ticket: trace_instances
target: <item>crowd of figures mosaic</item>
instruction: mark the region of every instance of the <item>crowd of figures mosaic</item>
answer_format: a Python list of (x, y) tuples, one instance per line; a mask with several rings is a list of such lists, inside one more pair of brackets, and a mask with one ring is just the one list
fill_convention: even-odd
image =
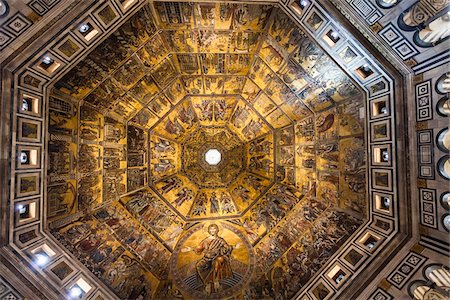
[(75, 298), (91, 300), (114, 299), (299, 299), (303, 300), (429, 298), (446, 299), (450, 285), (448, 263), (450, 150), (448, 49), (449, 0), (314, 0), (178, 2), (138, 0), (68, 1), (50, 0), (14, 1), (0, 0), (0, 60), (2, 64), (1, 154), (6, 160), (0, 179), (0, 218), (3, 225), (0, 229), (0, 298)]
[[(290, 299), (366, 219), (366, 153), (364, 121), (361, 117), (365, 97), (339, 67), (280, 9), (269, 5), (182, 3), (157, 3), (145, 6), (80, 62), (55, 85), (55, 103), (63, 103), (67, 110), (52, 107), (49, 128), (52, 149), (49, 170), (49, 214), (57, 221), (77, 212), (80, 217), (72, 222), (56, 222), (52, 227), (54, 236), (120, 298), (215, 298), (235, 296), (244, 299)], [(221, 161), (216, 165), (209, 165), (204, 155), (210, 148), (221, 152)]]

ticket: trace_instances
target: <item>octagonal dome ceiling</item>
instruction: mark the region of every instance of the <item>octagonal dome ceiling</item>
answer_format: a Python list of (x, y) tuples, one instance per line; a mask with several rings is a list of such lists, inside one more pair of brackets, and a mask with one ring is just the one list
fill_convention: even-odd
[[(180, 298), (195, 299), (245, 297), (253, 299), (282, 295), (280, 299), (292, 298), (366, 219), (366, 162), (365, 129), (361, 114), (364, 110), (364, 96), (342, 70), (280, 9), (271, 5), (228, 3), (153, 2), (144, 6), (93, 50), (55, 84), (55, 97), (71, 98), (79, 103), (79, 115), (50, 111), (50, 154), (48, 200), (66, 198), (68, 192), (77, 194), (77, 201), (58, 208), (50, 208), (49, 219), (55, 237), (120, 298)], [(61, 129), (80, 134), (71, 144), (77, 151), (77, 177), (68, 179), (53, 176), (61, 158), (57, 151), (61, 144), (57, 137)], [(204, 156), (211, 148), (220, 151), (221, 159), (216, 165), (207, 163)], [(263, 287), (268, 281), (271, 285), (272, 296)], [(73, 215), (72, 222), (56, 222)], [(310, 18), (311, 27), (320, 21)], [(211, 251), (221, 257), (208, 257)]]

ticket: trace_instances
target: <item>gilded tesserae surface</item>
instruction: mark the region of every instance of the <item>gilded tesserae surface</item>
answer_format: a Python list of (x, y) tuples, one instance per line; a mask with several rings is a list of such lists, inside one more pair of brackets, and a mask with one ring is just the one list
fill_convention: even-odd
[[(49, 158), (47, 192), (47, 215), (54, 237), (121, 299), (291, 299), (366, 219), (366, 152), (364, 120), (360, 117), (365, 103), (364, 96), (340, 68), (280, 9), (270, 5), (227, 3), (154, 2), (146, 4), (112, 34), (97, 46), (55, 85), (51, 102), (58, 97), (70, 98), (78, 103), (72, 110), (56, 109), (57, 105), (51, 105), (49, 123)], [(204, 156), (208, 149), (219, 149), (223, 158), (217, 166), (208, 164)], [(312, 27), (326, 20), (316, 15), (307, 20)]]

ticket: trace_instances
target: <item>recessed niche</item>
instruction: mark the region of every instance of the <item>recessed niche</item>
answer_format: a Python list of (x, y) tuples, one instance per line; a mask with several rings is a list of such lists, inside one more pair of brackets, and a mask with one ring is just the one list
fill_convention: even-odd
[(39, 233), (39, 229), (37, 225), (32, 225), (34, 226), (18, 229), (15, 233), (15, 244), (19, 246), (20, 247), (24, 247), (36, 241), (41, 238), (41, 234)]
[(64, 260), (55, 263), (48, 268), (52, 275), (56, 277), (58, 281), (62, 282), (66, 281), (69, 277), (71, 275), (74, 273), (74, 268), (72, 268), (69, 264), (69, 263)]
[(338, 42), (340, 39), (341, 41), (340, 33), (335, 29), (332, 28), (327, 31), (327, 33), (321, 38), (331, 47), (335, 46)]
[(55, 52), (56, 52), (64, 58), (70, 61), (76, 57), (76, 55), (82, 51), (84, 47), (71, 35), (69, 34), (65, 37), (53, 48)]
[(373, 169), (372, 172), (372, 184), (373, 188), (377, 189), (390, 190), (392, 189), (392, 184), (391, 180), (392, 176), (392, 172), (391, 170), (383, 169)]
[(26, 169), (39, 168), (40, 166), (40, 147), (30, 146), (18, 145), (17, 148), (17, 153), (16, 158), (17, 164), (16, 164), (18, 169)]
[(56, 256), (56, 252), (51, 249), (46, 243), (43, 244), (29, 251), (30, 254), (33, 261), (37, 266), (42, 267), (43, 267), (49, 263), (54, 256)]
[(38, 203), (36, 199), (31, 200), (18, 202), (14, 205), (15, 213), (15, 225), (18, 226), (29, 223), (38, 219)]
[(21, 113), (34, 116), (40, 116), (41, 114), (41, 97), (30, 93), (21, 91), (19, 94), (18, 103), (18, 111)]
[(60, 60), (59, 60), (51, 54), (50, 53), (46, 53), (39, 59), (35, 66), (37, 70), (41, 71), (48, 75), (52, 74), (62, 65)]
[(29, 242), (37, 238), (38, 236), (35, 229), (18, 234), (18, 240), (22, 243), (24, 244)]
[(19, 118), (18, 121), (18, 141), (29, 142), (40, 142), (41, 138), (41, 122), (39, 121), (21, 118)]
[(348, 271), (345, 270), (341, 265), (337, 264), (336, 265), (331, 268), (331, 269), (326, 275), (332, 284), (336, 287), (340, 286), (345, 280), (347, 277), (348, 279)]
[(377, 96), (378, 95), (383, 94), (389, 92), (389, 90), (391, 86), (391, 84), (385, 77), (381, 76), (381, 77), (368, 84), (367, 84), (366, 88), (368, 89), (369, 93), (369, 98), (372, 98)]
[(384, 124), (377, 124), (375, 125), (374, 126), (374, 137), (375, 139), (379, 139), (386, 138), (387, 136), (387, 126)]
[(99, 34), (100, 30), (100, 28), (95, 24), (93, 20), (89, 17), (77, 25), (74, 30), (76, 35), (83, 39), (86, 43), (90, 43), (93, 39), (93, 38)]
[(350, 46), (346, 46), (346, 47), (342, 49), (339, 53), (339, 57), (343, 60), (344, 63), (348, 64), (358, 57), (356, 50), (355, 50)]
[(92, 39), (98, 32), (90, 22), (87, 22), (79, 26), (78, 30), (84, 38), (88, 41)]
[(371, 130), (371, 137), (373, 142), (384, 141), (390, 140), (390, 125), (389, 120), (383, 120), (385, 121), (381, 121), (375, 122), (370, 124)]
[(92, 286), (91, 285), (87, 283), (87, 281), (82, 278), (78, 278), (74, 283), (70, 284), (69, 283), (69, 288), (67, 289), (70, 299), (80, 299), (84, 297), (92, 290)]
[(392, 232), (394, 227), (393, 225), (393, 221), (384, 217), (385, 216), (380, 216), (374, 215), (373, 221), (370, 226), (372, 228), (374, 228), (379, 231), (387, 235), (388, 235)]
[(367, 250), (371, 252), (372, 252), (379, 246), (381, 239), (380, 237), (371, 232), (366, 232), (363, 236), (358, 242), (360, 244)]
[(32, 208), (31, 205), (32, 204), (20, 204), (16, 206), (18, 207), (17, 208), (19, 219), (20, 220), (29, 219), (29, 218), (34, 216), (35, 214), (35, 206), (34, 204)]
[(376, 193), (373, 194), (374, 198), (373, 197), (375, 211), (392, 216), (393, 206), (392, 195), (374, 192)]
[(319, 300), (323, 300), (328, 299), (331, 295), (331, 289), (326, 286), (323, 281), (319, 281), (319, 283), (314, 286), (312, 290), (312, 294), (315, 299)]
[(374, 75), (374, 71), (372, 66), (369, 64), (367, 63), (355, 69), (355, 71), (359, 78), (363, 80), (367, 80), (369, 78)]
[(68, 58), (72, 57), (80, 48), (77, 44), (70, 39), (68, 39), (57, 49), (59, 50)]
[(16, 196), (18, 197), (22, 197), (39, 194), (40, 173), (36, 172), (34, 173), (20, 173), (16, 175)]
[(387, 95), (382, 97), (371, 101), (371, 107), (370, 105), (371, 112), (371, 116), (372, 118), (376, 118), (383, 117), (389, 115), (390, 111), (389, 110), (389, 98)]
[(106, 3), (98, 9), (94, 14), (97, 18), (96, 18), (101, 24), (104, 28), (108, 28), (113, 22), (119, 18), (119, 15), (114, 7), (108, 3)]
[(292, 2), (291, 7), (294, 11), (300, 15), (304, 14), (303, 13), (309, 5), (309, 0), (303, 0), (299, 1), (296, 1)]
[(312, 11), (309, 15), (306, 20), (306, 23), (311, 30), (315, 32), (324, 24), (324, 18), (321, 16), (320, 16), (318, 12), (314, 11)]
[(298, 2), (298, 6), (302, 9), (304, 9), (310, 5), (312, 3), (308, 0), (299, 0)]
[(375, 165), (383, 165), (390, 166), (392, 161), (391, 146), (392, 145), (387, 144), (386, 145), (382, 145), (372, 146), (372, 164)]
[(27, 71), (25, 72), (20, 77), (20, 86), (23, 87), (30, 89), (35, 91), (42, 92), (43, 86), (46, 81), (44, 78), (31, 71)]
[(367, 256), (368, 255), (363, 252), (362, 252), (353, 246), (352, 245), (350, 249), (345, 252), (342, 258), (345, 264), (353, 270), (356, 270), (362, 263)]

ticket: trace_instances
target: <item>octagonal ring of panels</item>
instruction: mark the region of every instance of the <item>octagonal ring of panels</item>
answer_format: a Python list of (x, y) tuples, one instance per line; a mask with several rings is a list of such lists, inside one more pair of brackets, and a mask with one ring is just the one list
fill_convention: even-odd
[[(273, 142), (274, 137), (270, 126), (252, 110), (239, 95), (232, 96), (188, 96), (178, 104), (174, 110), (159, 121), (150, 131), (150, 173), (154, 181), (154, 189), (175, 212), (187, 219), (238, 217), (252, 205), (274, 182), (273, 163), (274, 159)], [(216, 161), (208, 163), (207, 158), (211, 153)], [(248, 118), (248, 126), (239, 125)]]
[[(286, 297), (291, 298), (328, 260), (367, 217), (367, 176), (365, 122), (360, 113), (367, 99), (347, 75), (306, 32), (325, 30), (327, 22), (315, 6), (302, 29), (281, 9), (273, 5), (233, 3), (146, 2), (125, 22), (65, 74), (54, 87), (60, 92), (81, 102), (71, 110), (63, 111), (58, 98), (50, 101), (47, 199), (49, 204), (46, 217), (53, 225), (52, 234), (101, 279), (121, 298), (128, 298), (136, 292), (164, 299), (167, 286), (179, 288), (189, 298), (227, 298), (239, 293), (241, 297), (258, 292), (253, 289), (266, 278), (280, 278), (280, 286), (289, 286)], [(237, 280), (226, 288), (209, 287), (192, 276), (197, 261), (187, 247), (215, 234), (224, 239), (233, 249), (232, 269)], [(83, 249), (95, 236), (105, 253), (115, 248), (116, 262), (94, 261)], [(25, 141), (35, 141), (40, 124), (21, 116), (18, 125)], [(39, 174), (24, 173), (17, 177), (19, 198), (30, 195), (25, 187), (40, 181)], [(369, 129), (375, 140), (385, 143), (389, 124), (380, 119)], [(377, 189), (388, 190), (390, 172), (382, 168), (373, 173)], [(120, 264), (128, 266), (120, 283), (95, 271), (101, 268), (107, 274)], [(347, 46), (340, 57), (348, 63), (368, 60)], [(207, 164), (204, 155), (211, 149), (217, 149), (223, 158), (216, 166)], [(79, 219), (70, 224), (56, 222), (75, 213), (81, 213)], [(360, 71), (366, 83), (378, 73), (373, 67), (373, 73)], [(361, 242), (372, 245), (375, 236)], [(76, 169), (64, 163), (75, 161)], [(133, 288), (121, 282), (137, 283)], [(308, 264), (297, 264), (299, 257)], [(284, 274), (297, 274), (288, 279)], [(380, 153), (390, 150), (379, 147)]]

